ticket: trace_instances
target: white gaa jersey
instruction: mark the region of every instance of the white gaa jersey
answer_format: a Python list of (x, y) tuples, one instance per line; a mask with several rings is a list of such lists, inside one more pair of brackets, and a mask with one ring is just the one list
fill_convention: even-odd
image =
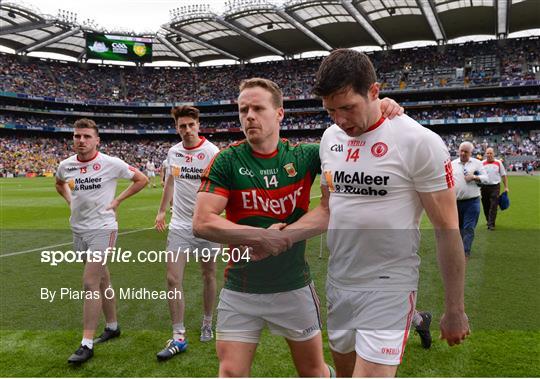
[(495, 159), (493, 162), (489, 162), (486, 160), (482, 161), (483, 167), (487, 174), (488, 180), (483, 184), (493, 185), (501, 183), (501, 177), (507, 175), (503, 163), (499, 160)]
[(420, 239), (419, 224), (423, 209), (417, 192), (433, 192), (451, 188), (453, 184), (449, 152), (438, 135), (423, 127), (408, 116), (404, 115), (390, 120), (382, 118), (359, 137), (350, 137), (335, 124), (325, 131), (321, 141), (320, 154), (322, 169), (321, 184), (329, 186), (330, 193), (330, 217), (327, 242), (330, 253), (328, 273), (328, 284), (347, 290), (410, 291), (417, 289), (419, 260), (418, 252)]
[(181, 142), (170, 148), (167, 157), (168, 169), (168, 174), (174, 176), (174, 185), (173, 208), (172, 216), (170, 224), (170, 229), (183, 229), (192, 230), (192, 222), (196, 196), (201, 183), (201, 175), (217, 153), (219, 152), (219, 148), (201, 136), (202, 141), (196, 146), (192, 148), (185, 148)]
[(68, 183), (71, 193), (71, 212), (70, 223), (73, 231), (79, 233), (98, 230), (118, 228), (114, 211), (105, 209), (115, 198), (117, 179), (131, 179), (134, 174), (133, 168), (120, 159), (98, 152), (94, 158), (88, 161), (79, 161), (76, 155), (69, 157), (61, 162), (56, 173), (57, 178)]

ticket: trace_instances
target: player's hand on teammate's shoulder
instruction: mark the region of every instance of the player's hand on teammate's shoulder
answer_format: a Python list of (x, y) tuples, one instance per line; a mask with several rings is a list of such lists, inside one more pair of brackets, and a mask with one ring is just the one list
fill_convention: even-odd
[(403, 115), (404, 111), (404, 108), (399, 105), (396, 101), (390, 98), (384, 97), (386, 98), (381, 99), (381, 106), (382, 116), (389, 119), (393, 119), (395, 116), (399, 116)]
[(165, 220), (166, 216), (166, 212), (158, 212), (158, 213), (155, 220), (155, 229), (160, 232), (162, 232), (166, 230), (166, 222)]
[(446, 339), (449, 346), (451, 346), (462, 343), (470, 333), (470, 329), (467, 315), (462, 311), (457, 312), (445, 313), (441, 318), (440, 324), (441, 334), (440, 339)]

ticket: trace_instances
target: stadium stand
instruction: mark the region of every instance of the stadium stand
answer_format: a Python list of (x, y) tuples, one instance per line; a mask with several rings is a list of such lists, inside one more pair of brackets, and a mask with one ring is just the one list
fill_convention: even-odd
[[(1, 177), (12, 176), (24, 176), (30, 173), (41, 175), (49, 173), (54, 173), (59, 162), (70, 155), (72, 143), (71, 139), (65, 136), (60, 138), (31, 136), (2, 136), (0, 140), (0, 152), (3, 158), (0, 164), (0, 173)], [(487, 128), (474, 132), (440, 133), (451, 152), (455, 157), (460, 143), (464, 140), (472, 141), (475, 145), (474, 155), (482, 155), (487, 147), (494, 147), (498, 157), (503, 158), (506, 164), (517, 164), (516, 169), (526, 167), (528, 162), (533, 162), (535, 169), (540, 167), (540, 130), (512, 129), (500, 128), (496, 130)], [(135, 141), (115, 138), (103, 140), (100, 146), (100, 151), (113, 156), (117, 156), (132, 165), (143, 170), (145, 162), (150, 158), (154, 160), (158, 167), (165, 158), (168, 150), (177, 141), (170, 139), (139, 139)], [(288, 138), (294, 142), (319, 142), (318, 137), (296, 137)], [(222, 149), (236, 139), (216, 139), (211, 140)]]
[[(286, 96), (296, 98), (311, 97), (311, 88), (320, 58), (278, 61), (274, 62), (216, 67), (180, 68), (126, 67), (99, 67), (71, 63), (49, 62), (26, 58), (26, 63), (12, 55), (0, 54), (0, 91), (81, 100), (106, 100), (152, 102), (196, 102), (230, 100), (235, 98), (239, 82), (246, 77), (263, 76), (278, 83)], [(539, 67), (540, 49), (540, 39), (536, 38), (508, 39), (503, 46), (497, 41), (492, 41), (374, 52), (370, 53), (384, 90), (413, 90), (437, 88), (452, 88), (538, 84), (538, 79), (531, 68)]]

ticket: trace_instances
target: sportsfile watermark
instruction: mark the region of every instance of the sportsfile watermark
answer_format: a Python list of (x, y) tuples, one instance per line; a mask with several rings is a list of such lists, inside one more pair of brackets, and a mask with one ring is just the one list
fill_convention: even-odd
[[(85, 242), (93, 246), (109, 242), (108, 234), (101, 239), (101, 231), (95, 231), (96, 240), (86, 240), (78, 246), (70, 229), (3, 229), (0, 241), (0, 316), (0, 330), (74, 330), (80, 328), (84, 301), (98, 299), (105, 302), (114, 294), (121, 318), (135, 330), (163, 330), (169, 301), (180, 298), (187, 301), (188, 309), (203, 309), (203, 280), (201, 262), (217, 262), (213, 273), (217, 279), (217, 293), (225, 292), (244, 299), (242, 290), (287, 292), (288, 288), (305, 285), (312, 279), (319, 299), (323, 329), (376, 328), (399, 328), (385, 324), (365, 325), (362, 319), (351, 318), (348, 303), (378, 301), (378, 298), (349, 298), (335, 289), (354, 282), (365, 287), (371, 286), (370, 280), (389, 290), (410, 290), (407, 295), (396, 300), (400, 312), (409, 314), (411, 307), (410, 291), (416, 291), (416, 309), (433, 313), (432, 329), (436, 334), (443, 314), (445, 296), (439, 263), (440, 254), (448, 254), (447, 250), (438, 251), (438, 245), (456, 234), (457, 246), (462, 242), (458, 231), (368, 229), (360, 230), (334, 230), (307, 240), (304, 256), (300, 245), (290, 252), (256, 261), (256, 255), (242, 246), (208, 248), (167, 250), (170, 241), (167, 235), (149, 228), (140, 230), (120, 230), (108, 253), (88, 255)], [(539, 303), (530, 299), (537, 299), (540, 245), (537, 230), (508, 230), (503, 224), (494, 232), (481, 225), (477, 226), (465, 278), (465, 308), (473, 333), (483, 330), (536, 332), (540, 330)], [(304, 311), (298, 300), (286, 300), (283, 306), (272, 303), (269, 307), (249, 302), (249, 310), (258, 312), (265, 317), (276, 312), (288, 320)], [(100, 263), (93, 268), (108, 268), (111, 287), (97, 293), (94, 287), (90, 292), (83, 281), (90, 259)], [(181, 287), (176, 292), (169, 286), (166, 262), (181, 259), (186, 263)], [(309, 307), (303, 323), (283, 326), (307, 335), (312, 332), (314, 323)], [(306, 306), (316, 303), (315, 292), (305, 292)], [(228, 330), (250, 328), (245, 325), (223, 325)], [(343, 319), (326, 316), (328, 309), (343, 315)], [(198, 328), (200, 319), (196, 318), (191, 327)], [(327, 279), (332, 280), (333, 286), (325, 287)], [(383, 301), (388, 304), (395, 301), (384, 297)]]
[(246, 263), (250, 261), (249, 249), (236, 247), (232, 248), (228, 247), (202, 248), (179, 248), (175, 251), (159, 250), (140, 250), (136, 252), (115, 247), (109, 247), (105, 251), (91, 250), (80, 251), (68, 250), (42, 250), (40, 256), (40, 261), (51, 266), (56, 266), (67, 263), (98, 263), (104, 265), (111, 263), (160, 263), (177, 262), (184, 258), (188, 262), (201, 262), (206, 263), (210, 262), (237, 263)]

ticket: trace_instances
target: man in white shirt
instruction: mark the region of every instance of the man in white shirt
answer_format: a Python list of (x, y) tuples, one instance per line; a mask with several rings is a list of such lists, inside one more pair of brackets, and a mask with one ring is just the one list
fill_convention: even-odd
[(498, 201), (500, 193), (500, 184), (502, 179), (505, 193), (509, 191), (506, 171), (502, 162), (494, 158), (494, 148), (487, 148), (485, 154), (487, 159), (482, 162), (488, 177), (487, 181), (481, 186), (481, 193), (482, 205), (487, 223), (488, 230), (493, 231), (495, 228), (495, 224), (498, 206)]
[[(167, 262), (167, 279), (169, 291), (182, 291), (182, 286), (184, 271), (187, 259), (187, 252), (191, 252), (194, 261), (200, 261), (203, 279), (203, 303), (204, 311), (200, 337), (200, 342), (207, 342), (213, 340), (212, 320), (216, 294), (216, 263), (213, 257), (218, 251), (219, 245), (193, 236), (192, 225), (193, 214), (197, 192), (201, 184), (201, 174), (219, 151), (216, 146), (198, 134), (200, 126), (198, 109), (190, 106), (178, 106), (171, 110), (177, 132), (181, 138), (181, 142), (170, 148), (167, 158), (167, 171), (161, 203), (155, 222), (157, 230), (161, 232), (166, 229), (165, 219), (166, 211), (172, 199), (172, 217), (170, 222), (167, 243), (167, 251), (172, 252), (171, 260)], [(184, 323), (184, 292), (180, 298), (168, 298), (173, 332), (172, 339), (168, 340), (165, 348), (157, 354), (157, 360), (168, 360), (177, 354), (186, 350), (188, 345)]]
[[(117, 321), (115, 299), (105, 295), (105, 290), (111, 285), (109, 272), (104, 260), (109, 248), (115, 247), (118, 225), (116, 219), (116, 211), (121, 202), (138, 192), (147, 184), (148, 180), (143, 174), (120, 159), (98, 152), (97, 147), (100, 141), (97, 127), (94, 121), (82, 118), (74, 123), (74, 148), (77, 154), (61, 161), (56, 174), (56, 190), (66, 201), (71, 209), (70, 223), (73, 232), (74, 250), (85, 253), (86, 260), (83, 277), (84, 289), (89, 296), (85, 296), (83, 310), (83, 337), (80, 347), (68, 359), (69, 363), (80, 364), (93, 357), (93, 344), (106, 341), (119, 336), (120, 332)], [(117, 180), (121, 178), (132, 180), (132, 184), (115, 198)], [(102, 335), (93, 340), (102, 309), (105, 316), (106, 327)]]
[(155, 174), (156, 168), (154, 163), (152, 160), (148, 160), (146, 163), (145, 167), (146, 171), (146, 174), (149, 179), (150, 185), (154, 188), (156, 187), (155, 180)]
[(470, 257), (474, 235), (480, 212), (480, 189), (479, 185), (487, 180), (487, 175), (484, 169), (482, 162), (475, 158), (472, 158), (472, 153), (474, 146), (471, 142), (465, 141), (460, 144), (459, 149), (459, 157), (452, 161), (452, 168), (455, 187), (459, 220), (459, 226), (464, 248), (465, 255), (467, 259)]
[(328, 246), (330, 250), (327, 284), (328, 326), (329, 341), (339, 377), (354, 376), (394, 377), (401, 361), (415, 307), (419, 260), (417, 253), (420, 238), (419, 223), (424, 208), (436, 230), (437, 250), (445, 288), (445, 312), (441, 319), (441, 336), (449, 345), (460, 344), (469, 333), (467, 317), (464, 312), (464, 258), (459, 233), (449, 154), (440, 137), (404, 115), (390, 120), (383, 118), (380, 111), (379, 88), (373, 66), (366, 55), (352, 50), (338, 49), (323, 60), (316, 77), (315, 94), (322, 96), (323, 104), (335, 123), (325, 131), (320, 145), (322, 198), (320, 206), (283, 230), (294, 241), (306, 239), (328, 228)]

